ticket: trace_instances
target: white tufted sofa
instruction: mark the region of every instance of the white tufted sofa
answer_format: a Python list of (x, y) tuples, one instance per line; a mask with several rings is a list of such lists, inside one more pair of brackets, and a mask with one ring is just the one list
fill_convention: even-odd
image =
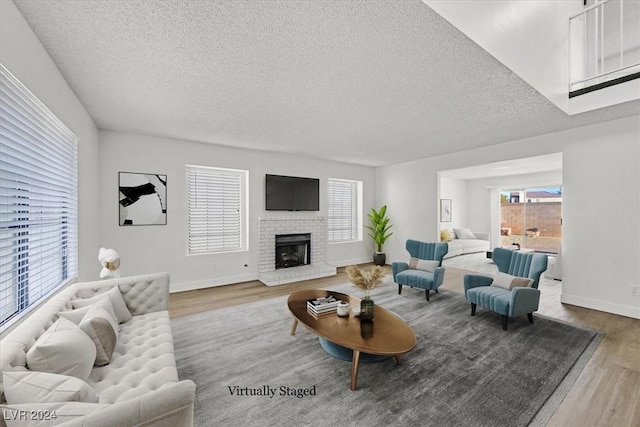
[[(72, 309), (71, 300), (89, 298), (118, 286), (125, 302), (132, 315), (132, 319), (120, 325), (120, 331), (111, 361), (107, 366), (94, 367), (86, 382), (98, 393), (100, 399), (98, 404), (79, 403), (70, 414), (87, 413), (81, 416), (58, 417), (64, 426), (192, 426), (195, 389), (195, 384), (189, 380), (179, 381), (175, 363), (172, 335), (168, 311), (169, 273), (158, 273), (148, 275), (73, 284), (67, 287), (44, 304), (0, 341), (0, 366), (2, 371), (15, 370), (26, 370), (26, 353), (43, 332), (57, 320), (59, 312)], [(56, 404), (40, 404), (37, 409), (45, 409), (42, 405), (52, 405), (50, 410), (56, 410)], [(0, 426), (4, 427), (4, 420), (0, 415)]]

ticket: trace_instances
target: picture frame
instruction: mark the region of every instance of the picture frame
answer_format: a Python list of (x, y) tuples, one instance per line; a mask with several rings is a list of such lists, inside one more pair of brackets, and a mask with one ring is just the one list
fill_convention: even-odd
[(451, 222), (452, 220), (452, 200), (450, 199), (440, 199), (440, 221), (443, 222)]
[(119, 197), (118, 201), (119, 215), (119, 226), (152, 225), (167, 225), (167, 174), (153, 174), (130, 172), (119, 172), (118, 183)]

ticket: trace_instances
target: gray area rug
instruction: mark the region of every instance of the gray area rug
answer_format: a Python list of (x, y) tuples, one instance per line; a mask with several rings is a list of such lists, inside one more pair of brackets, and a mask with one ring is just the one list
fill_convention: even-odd
[[(375, 290), (372, 296), (376, 303), (398, 314), (413, 328), (417, 338), (417, 347), (404, 357), (402, 365), (396, 366), (394, 359), (374, 364), (361, 364), (356, 392), (349, 390), (351, 363), (332, 358), (322, 350), (315, 335), (300, 325), (295, 336), (289, 335), (292, 320), (283, 297), (172, 319), (178, 373), (181, 379), (192, 379), (196, 384), (195, 422), (197, 426), (366, 426), (511, 426), (544, 425), (564, 396), (603, 336), (602, 332), (578, 327), (535, 315), (535, 324), (529, 324), (526, 317), (512, 319), (506, 332), (502, 330), (500, 316), (479, 308), (475, 317), (469, 316), (469, 306), (463, 296), (446, 290), (432, 296), (431, 302), (424, 301), (424, 292), (408, 288), (399, 296), (395, 286), (388, 284)], [(348, 284), (329, 289), (356, 294), (357, 290)], [(305, 389), (315, 394), (303, 396)]]

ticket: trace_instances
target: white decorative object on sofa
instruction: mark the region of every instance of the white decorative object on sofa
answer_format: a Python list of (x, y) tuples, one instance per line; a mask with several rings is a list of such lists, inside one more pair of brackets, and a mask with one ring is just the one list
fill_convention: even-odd
[[(58, 408), (65, 411), (64, 426), (94, 426), (98, 427), (143, 425), (148, 426), (192, 426), (195, 391), (195, 384), (189, 380), (178, 381), (168, 309), (169, 273), (157, 273), (149, 275), (72, 284), (46, 302), (0, 341), (0, 370), (5, 371), (16, 371), (29, 372), (27, 364), (27, 353), (42, 334), (57, 321), (59, 312), (72, 310), (72, 300), (92, 298), (117, 286), (132, 318), (119, 325), (120, 329), (110, 362), (104, 366), (94, 366), (85, 382), (98, 394), (100, 404), (83, 402), (28, 403), (20, 404), (13, 403), (5, 408), (34, 407), (52, 411)], [(0, 416), (0, 427), (6, 424)], [(79, 415), (74, 419), (73, 410)]]
[[(473, 232), (468, 229), (454, 229), (448, 231), (449, 236), (454, 238), (447, 242), (449, 247), (448, 251), (444, 258), (449, 258), (454, 256), (478, 252), (488, 251), (490, 248), (489, 238), (489, 233), (479, 232)], [(465, 237), (461, 239), (459, 236)]]

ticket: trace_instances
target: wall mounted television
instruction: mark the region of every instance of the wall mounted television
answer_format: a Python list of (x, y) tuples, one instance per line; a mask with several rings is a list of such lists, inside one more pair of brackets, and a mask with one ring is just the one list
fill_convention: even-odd
[(319, 211), (319, 179), (311, 178), (284, 176), (267, 174), (265, 182), (265, 202), (267, 211)]

